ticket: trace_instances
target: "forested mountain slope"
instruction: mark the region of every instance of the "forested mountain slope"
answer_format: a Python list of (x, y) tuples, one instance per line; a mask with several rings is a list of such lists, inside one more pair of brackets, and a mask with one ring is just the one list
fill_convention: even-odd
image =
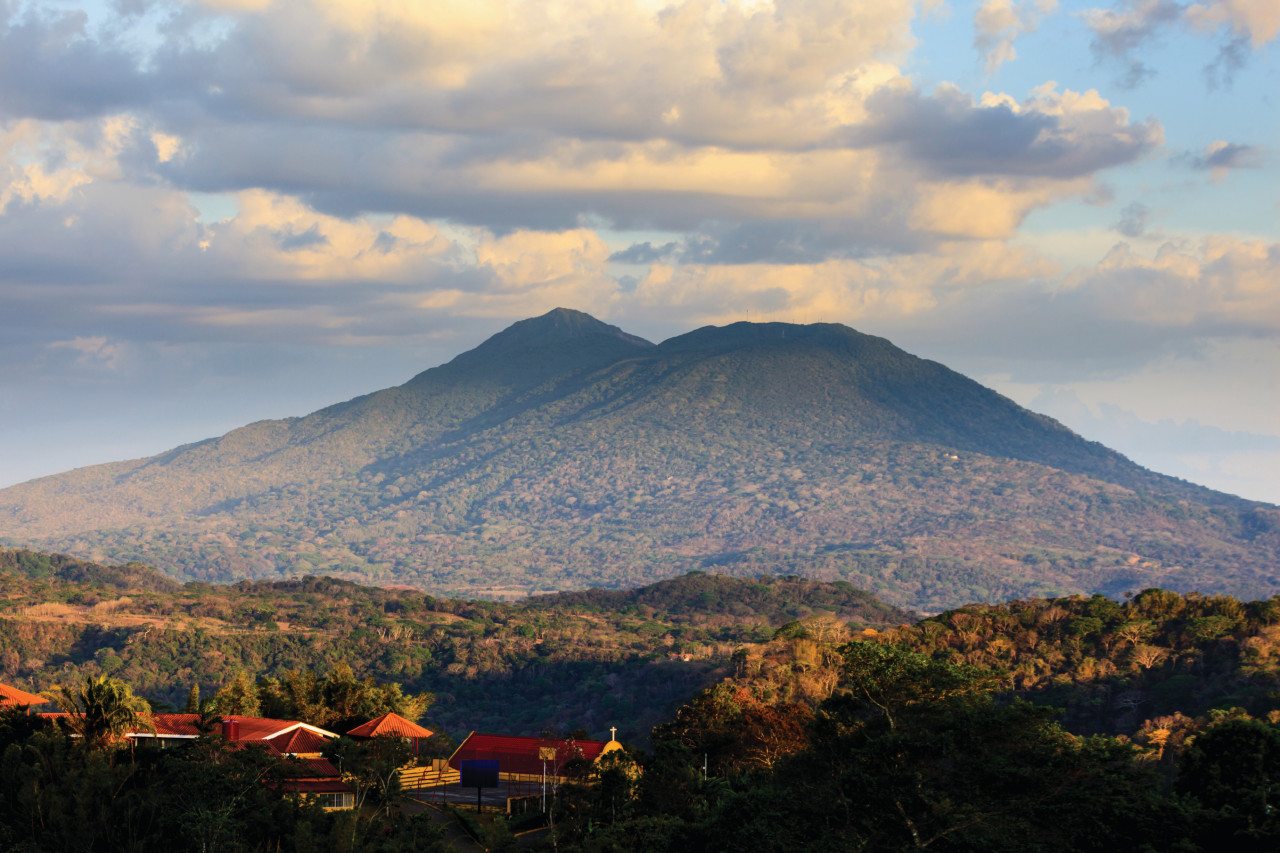
[(0, 681), (38, 690), (104, 674), (120, 678), (149, 700), (180, 706), (193, 686), (208, 696), (243, 672), (253, 679), (279, 678), (292, 670), (327, 674), (341, 661), (359, 677), (402, 684), (410, 693), (433, 692), (438, 699), (427, 718), (459, 738), (472, 729), (536, 734), (545, 729), (588, 727), (598, 734), (617, 724), (629, 738), (644, 737), (670, 706), (722, 676), (734, 651), (743, 645), (769, 641), (781, 626), (808, 619), (829, 625), (886, 628), (905, 624), (913, 617), (843, 583), (774, 579), (754, 581), (695, 573), (629, 592), (587, 591), (514, 604), (439, 598), (410, 590), (369, 587), (331, 578), (246, 582), (228, 586), (199, 583), (175, 584), (144, 565), (104, 566), (56, 555), (0, 549)]
[(925, 610), (1023, 596), (1163, 587), (1264, 597), (1280, 587), (1280, 511), (1154, 474), (934, 362), (913, 357), (886, 341), (837, 325), (739, 324), (698, 330), (655, 346), (577, 312), (559, 310), (514, 325), (475, 349), (404, 384), (294, 419), (263, 422), (149, 459), (82, 469), (0, 491), (0, 532), (8, 541), (112, 561), (141, 559), (184, 579), (222, 580), (324, 573), (470, 595), (498, 596), (598, 586), (635, 586), (696, 568), (739, 574), (793, 574), (850, 582), (898, 605)]

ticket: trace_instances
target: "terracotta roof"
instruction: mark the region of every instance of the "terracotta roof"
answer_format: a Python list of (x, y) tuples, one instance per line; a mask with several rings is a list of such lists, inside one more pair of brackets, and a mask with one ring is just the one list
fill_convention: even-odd
[[(337, 738), (337, 734), (299, 721), (270, 719), (234, 715), (221, 718), (211, 733), (222, 734), (224, 721), (233, 720), (239, 725), (236, 742), (244, 745), (258, 744), (277, 754), (304, 752), (320, 752), (327, 738)], [(147, 716), (155, 728), (154, 732), (141, 728), (128, 734), (143, 737), (169, 737), (192, 738), (199, 736), (200, 732), (197, 726), (199, 715), (182, 713), (154, 713)], [(62, 711), (40, 714), (51, 719), (65, 715)]]
[(0, 684), (0, 706), (24, 706), (41, 705), (51, 703), (45, 697), (5, 685)]
[(549, 772), (559, 767), (572, 758), (580, 757), (593, 763), (604, 750), (608, 742), (595, 740), (569, 740), (486, 734), (472, 732), (449, 759), (449, 766), (456, 771), (460, 769), (462, 760), (499, 760), (499, 773), (540, 774), (543, 768), (540, 752), (542, 748), (555, 749), (555, 759), (546, 763)]
[(433, 736), (433, 732), (418, 725), (394, 713), (389, 712), (351, 730), (346, 734), (355, 737), (393, 736), (407, 738), (425, 738)]
[(293, 759), (306, 773), (298, 778), (305, 778), (310, 775), (319, 778), (339, 778), (341, 774), (337, 768), (329, 761), (323, 758), (312, 758), (308, 759)]
[(281, 720), (234, 715), (223, 718), (229, 720), (235, 720), (239, 725), (239, 740), (264, 740), (292, 730), (299, 727), (317, 734), (323, 737), (337, 737), (337, 734), (299, 721)]
[(284, 731), (265, 740), (284, 754), (308, 754), (321, 752), (327, 742), (326, 738), (308, 729), (301, 727)]
[(155, 734), (159, 736), (199, 736), (199, 731), (195, 724), (200, 720), (199, 715), (194, 714), (157, 713), (150, 715), (151, 721), (155, 727)]

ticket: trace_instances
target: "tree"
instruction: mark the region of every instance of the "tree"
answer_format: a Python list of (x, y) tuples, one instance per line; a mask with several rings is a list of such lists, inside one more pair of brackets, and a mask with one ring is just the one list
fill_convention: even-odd
[(68, 715), (58, 719), (68, 733), (79, 737), (86, 748), (101, 750), (123, 739), (128, 732), (140, 729), (154, 731), (154, 727), (144, 715), (151, 711), (147, 701), (134, 695), (127, 684), (107, 676), (86, 676), (77, 688), (61, 686), (51, 691), (52, 699)]
[(230, 715), (257, 716), (259, 712), (259, 702), (253, 679), (246, 670), (239, 670), (233, 680), (216, 692), (214, 699), (214, 708), (219, 714)]
[(1233, 838), (1232, 845), (1235, 849), (1275, 850), (1280, 840), (1280, 729), (1254, 719), (1233, 718), (1222, 721), (1194, 738), (1182, 756), (1175, 785), (1178, 792), (1195, 798), (1210, 814), (1206, 819), (1210, 835)]
[(884, 643), (859, 641), (849, 643), (842, 648), (844, 679), (851, 699), (864, 717), (882, 717), (889, 728), (894, 728), (900, 716), (916, 708), (930, 708), (954, 699), (984, 695), (995, 689), (1003, 677), (1001, 673), (966, 665), (956, 665), (934, 660), (925, 655)]
[(939, 661), (899, 648), (871, 643), (851, 643), (844, 647), (846, 689), (820, 705), (811, 732), (811, 747), (777, 761), (775, 772), (752, 774), (715, 808), (701, 841), (724, 851), (820, 850), (1071, 851), (1139, 848), (1144, 841), (1158, 838), (1173, 821), (1160, 819), (1160, 794), (1153, 775), (1134, 764), (1132, 747), (1104, 739), (1079, 740), (1055, 723), (1056, 711), (1022, 702), (1000, 703), (992, 698), (993, 673)]
[(336, 665), (327, 676), (319, 676), (312, 670), (288, 670), (278, 680), (268, 679), (261, 684), (258, 693), (264, 713), (276, 717), (299, 720), (322, 727), (344, 730), (388, 712), (393, 712), (412, 720), (419, 719), (435, 698), (430, 694), (405, 695), (398, 683), (379, 684), (371, 678), (357, 679), (349, 665), (344, 662)]

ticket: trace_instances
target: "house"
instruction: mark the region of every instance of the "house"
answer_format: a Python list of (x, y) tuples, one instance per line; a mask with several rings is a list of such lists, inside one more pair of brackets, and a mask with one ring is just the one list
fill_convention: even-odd
[[(326, 742), (337, 737), (336, 733), (298, 721), (229, 715), (221, 719), (217, 731), (224, 740), (245, 748), (262, 748), (270, 754), (290, 761), (290, 769), (300, 771), (279, 783), (285, 792), (316, 800), (325, 809), (348, 809), (354, 806), (354, 789), (343, 781), (339, 770), (321, 755)], [(151, 714), (151, 719), (156, 729), (156, 738), (188, 739), (199, 736), (199, 714)], [(128, 735), (137, 739), (144, 739), (151, 733), (140, 731)]]
[(498, 761), (499, 780), (511, 782), (530, 782), (545, 779), (559, 783), (567, 780), (571, 762), (578, 759), (593, 765), (605, 754), (622, 748), (621, 744), (612, 739), (608, 741), (566, 738), (554, 738), (485, 734), (472, 731), (448, 760), (449, 767), (460, 772), (463, 761)]
[(433, 736), (433, 732), (418, 725), (399, 715), (392, 712), (388, 712), (347, 732), (348, 736), (355, 738), (362, 739), (387, 736), (408, 739), (416, 742)]
[[(324, 807), (330, 809), (352, 808), (354, 804), (354, 789), (341, 779), (340, 771), (321, 755), (327, 741), (339, 736), (335, 733), (300, 721), (229, 715), (220, 719), (211, 732), (238, 748), (259, 748), (283, 761), (289, 761), (289, 770), (298, 772), (279, 783), (284, 791), (315, 799)], [(140, 726), (124, 736), (138, 743), (151, 742), (162, 747), (170, 747), (192, 742), (201, 736), (201, 716), (193, 713), (154, 713), (141, 715), (151, 726)], [(64, 712), (41, 715), (51, 719), (66, 716)]]
[(5, 685), (0, 684), (0, 707), (6, 707), (36, 706), (46, 704), (51, 701), (42, 696)]
[[(336, 733), (298, 721), (250, 717), (241, 715), (229, 715), (221, 718), (215, 731), (228, 741), (243, 746), (260, 746), (269, 752), (283, 757), (318, 758), (327, 740), (338, 737)], [(128, 733), (127, 737), (140, 741), (153, 739), (163, 746), (189, 741), (200, 736), (200, 715), (189, 713), (154, 713), (142, 716), (154, 726), (154, 732), (141, 728)]]
[[(598, 762), (603, 755), (623, 748), (614, 738), (607, 741), (584, 739), (517, 736), (480, 733), (472, 731), (447, 761), (434, 762), (431, 770), (423, 769), (421, 779), (415, 779), (418, 799), (461, 804), (476, 804), (480, 809), (511, 813), (546, 809), (546, 797), (560, 785), (578, 776), (578, 772)], [(496, 786), (479, 788), (462, 788), (464, 764), (480, 769), (470, 761), (483, 763), (491, 774), (496, 766)], [(406, 789), (414, 787), (406, 782)]]

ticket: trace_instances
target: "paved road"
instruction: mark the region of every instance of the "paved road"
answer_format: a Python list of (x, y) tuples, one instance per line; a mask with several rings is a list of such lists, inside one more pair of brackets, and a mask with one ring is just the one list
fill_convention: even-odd
[[(422, 802), (406, 796), (401, 802), (401, 809), (406, 814), (414, 814), (426, 811), (431, 817), (432, 822), (444, 828), (446, 846), (461, 853), (486, 853), (486, 849), (468, 835), (451, 815), (438, 806)], [(540, 846), (550, 830), (544, 828), (523, 833), (517, 836), (517, 843), (522, 848), (532, 848)]]
[(401, 804), (402, 811), (407, 814), (413, 814), (424, 812), (429, 814), (433, 823), (443, 828), (444, 832), (444, 839), (447, 847), (460, 853), (485, 853), (486, 849), (479, 844), (458, 825), (451, 815), (439, 808), (406, 797)]

